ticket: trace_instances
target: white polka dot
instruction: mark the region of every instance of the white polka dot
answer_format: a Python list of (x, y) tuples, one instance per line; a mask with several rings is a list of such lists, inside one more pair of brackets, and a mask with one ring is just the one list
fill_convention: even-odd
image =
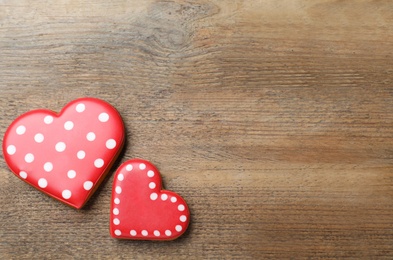
[(28, 178), (27, 177), (27, 173), (24, 171), (20, 171), (19, 176), (24, 179)]
[(148, 177), (150, 177), (150, 178), (154, 176), (154, 171), (150, 170), (147, 172)]
[(15, 154), (16, 150), (16, 147), (13, 145), (9, 145), (7, 148), (7, 152), (10, 156), (11, 155)]
[(68, 178), (72, 179), (76, 177), (76, 172), (73, 170), (69, 170), (67, 173)]
[(85, 109), (85, 105), (83, 103), (79, 103), (76, 107), (76, 111), (80, 113), (84, 111)]
[(123, 181), (124, 179), (124, 175), (120, 173), (117, 178), (119, 181)]
[(176, 225), (175, 229), (177, 229), (175, 230), (179, 232), (182, 231), (182, 226), (180, 225)]
[(71, 197), (72, 194), (70, 190), (65, 190), (62, 192), (62, 196), (65, 200), (66, 199), (72, 198)]
[(153, 189), (157, 186), (156, 185), (154, 182), (150, 182), (149, 184), (149, 188), (152, 189)]
[(118, 218), (114, 218), (116, 219), (113, 219), (113, 223), (116, 225), (119, 225), (120, 224), (120, 220)]
[(95, 133), (93, 132), (89, 132), (86, 136), (87, 140), (90, 141), (94, 141), (96, 137)]
[(66, 144), (63, 142), (58, 142), (55, 147), (56, 151), (59, 152), (63, 152), (66, 148)]
[(131, 171), (133, 168), (134, 167), (130, 164), (129, 163), (126, 167), (127, 172), (128, 171)]
[(78, 159), (84, 159), (86, 154), (83, 150), (81, 150), (77, 152), (77, 155)]
[(141, 232), (143, 236), (147, 236), (148, 234), (149, 233), (145, 230), (141, 230), (143, 231)]
[(38, 133), (34, 136), (34, 140), (38, 143), (42, 143), (44, 140), (44, 135), (40, 133)]
[(93, 182), (89, 181), (86, 181), (85, 183), (84, 181), (83, 188), (88, 191), (89, 190), (93, 187)]
[(17, 127), (16, 132), (18, 135), (23, 135), (26, 131), (26, 127), (22, 125), (21, 125)]
[(95, 160), (94, 163), (94, 164), (96, 168), (100, 168), (104, 165), (104, 161), (101, 159), (99, 158)]
[(113, 212), (114, 215), (118, 215), (119, 213), (119, 209), (118, 208), (114, 208), (113, 211)]
[(154, 233), (154, 235), (158, 237), (159, 235), (160, 237), (160, 232), (157, 230), (155, 230)]
[(115, 198), (114, 201), (115, 204), (120, 204), (120, 199), (119, 198)]
[(134, 230), (131, 230), (130, 233), (131, 236), (136, 236), (137, 234), (138, 233)]
[(50, 162), (46, 162), (44, 165), (44, 170), (47, 172), (49, 172), (53, 170), (53, 164)]
[(29, 153), (25, 155), (25, 161), (28, 163), (30, 163), (34, 161), (34, 155), (30, 153)]
[(171, 202), (174, 203), (178, 200), (177, 199), (176, 197), (171, 197)]
[(114, 232), (116, 236), (120, 236), (121, 235), (121, 231), (119, 230), (115, 230)]
[(106, 113), (101, 113), (98, 118), (100, 122), (107, 122), (109, 119), (109, 115)]
[(115, 189), (115, 191), (117, 194), (121, 194), (122, 190), (123, 189), (119, 186), (118, 185)]
[(38, 182), (38, 186), (42, 188), (46, 188), (48, 184), (46, 179), (44, 178), (40, 178)]
[(71, 121), (66, 121), (68, 122), (65, 122), (64, 126), (65, 130), (69, 130), (68, 131), (73, 129), (74, 125), (75, 124)]
[(166, 236), (171, 236), (172, 232), (170, 230), (166, 230), (165, 233)]
[(184, 215), (181, 215), (183, 216), (179, 216), (181, 217), (179, 218), (181, 222), (185, 222), (187, 219), (188, 218)]
[(51, 124), (53, 121), (53, 117), (48, 115), (48, 117), (47, 115), (44, 119), (44, 122), (47, 124)]
[(184, 211), (185, 210), (185, 206), (181, 204), (178, 206), (178, 210), (180, 211)]
[(146, 167), (147, 166), (143, 163), (139, 164), (139, 166), (140, 170), (144, 170)]
[(113, 139), (109, 139), (108, 141), (107, 139), (106, 146), (108, 149), (112, 149), (116, 147), (116, 141)]
[(156, 200), (158, 197), (157, 193), (151, 193), (150, 198), (152, 200)]
[(161, 196), (161, 200), (165, 201), (166, 200), (168, 199), (168, 195), (166, 194), (162, 194)]

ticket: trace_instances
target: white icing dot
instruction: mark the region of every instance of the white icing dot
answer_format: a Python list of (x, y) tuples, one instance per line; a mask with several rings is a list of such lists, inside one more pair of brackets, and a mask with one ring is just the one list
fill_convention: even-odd
[(85, 183), (84, 181), (83, 188), (88, 191), (89, 190), (93, 187), (93, 182), (89, 181), (86, 181)]
[(62, 193), (62, 197), (65, 199), (69, 199), (70, 198), (72, 194), (70, 190), (64, 190)]
[(122, 190), (120, 186), (118, 186), (115, 188), (115, 192), (118, 194), (121, 194)]
[(74, 123), (72, 121), (69, 121), (65, 122), (64, 126), (65, 130), (72, 130), (74, 126)]
[(16, 147), (13, 145), (9, 145), (7, 148), (7, 152), (10, 156), (11, 155), (15, 154), (16, 150)]
[(168, 199), (168, 195), (166, 194), (162, 194), (161, 196), (161, 200), (165, 201), (166, 200)]
[(83, 103), (79, 103), (76, 107), (76, 111), (80, 113), (84, 111), (85, 109), (85, 105)]
[(166, 236), (171, 236), (172, 232), (170, 230), (166, 230), (165, 233)]
[(141, 230), (143, 231), (141, 232), (143, 236), (147, 236), (148, 234), (149, 233), (145, 230)]
[(123, 181), (124, 179), (124, 175), (120, 173), (117, 178), (119, 181)]
[(81, 150), (77, 152), (77, 155), (78, 159), (84, 159), (86, 154), (83, 150)]
[(114, 201), (115, 204), (120, 204), (120, 199), (119, 198), (115, 198)]
[(46, 162), (44, 165), (44, 170), (47, 172), (49, 172), (53, 170), (53, 164), (50, 162)]
[(66, 144), (63, 142), (58, 142), (55, 147), (56, 151), (59, 152), (63, 152), (66, 148)]
[(147, 166), (143, 163), (139, 164), (139, 166), (140, 170), (144, 170), (146, 167)]
[(27, 177), (27, 173), (24, 171), (20, 171), (19, 176), (24, 179), (28, 178)]
[(136, 236), (137, 234), (138, 233), (134, 230), (131, 230), (130, 233), (131, 236)]
[(16, 132), (18, 135), (23, 135), (26, 131), (26, 127), (22, 125), (21, 125), (17, 127)]
[(106, 146), (108, 149), (112, 149), (116, 147), (116, 141), (114, 139), (110, 139), (106, 141)]
[(151, 193), (150, 198), (152, 200), (156, 200), (158, 197), (157, 193)]
[(95, 160), (94, 163), (94, 164), (96, 168), (100, 168), (104, 165), (104, 161), (101, 159), (99, 158)]
[(154, 171), (150, 170), (147, 172), (148, 177), (150, 177), (150, 178), (154, 176)]
[(38, 143), (42, 143), (44, 140), (44, 135), (40, 133), (38, 133), (34, 136), (34, 140)]
[(126, 167), (127, 172), (128, 171), (131, 171), (133, 168), (134, 167), (130, 164), (129, 163)]
[(158, 237), (159, 235), (160, 237), (160, 232), (157, 230), (155, 230), (154, 233), (154, 235)]
[(184, 215), (181, 215), (183, 216), (179, 216), (181, 217), (179, 218), (181, 222), (185, 222), (187, 219), (188, 218)]
[(113, 223), (116, 225), (119, 225), (120, 224), (120, 220), (118, 218), (114, 218), (116, 219), (113, 219)]
[(156, 185), (154, 182), (150, 182), (149, 184), (149, 188), (152, 189), (153, 189), (157, 186)]
[(175, 229), (177, 229), (175, 230), (179, 232), (182, 231), (182, 226), (180, 225), (176, 225)]
[(87, 140), (90, 141), (94, 141), (96, 137), (95, 133), (93, 132), (89, 132), (86, 136)]
[(115, 230), (114, 232), (116, 236), (120, 236), (121, 235), (121, 231), (119, 230)]
[(42, 188), (46, 188), (48, 184), (46, 179), (44, 178), (40, 178), (38, 182), (38, 186)]
[(174, 203), (178, 200), (177, 199), (176, 197), (171, 197), (171, 202)]
[(34, 155), (31, 153), (29, 153), (25, 155), (25, 161), (28, 163), (30, 163), (34, 161)]
[(106, 113), (101, 113), (98, 118), (100, 122), (107, 122), (109, 119), (109, 115)]
[(181, 204), (178, 206), (178, 210), (180, 211), (184, 211), (185, 210), (185, 206)]
[(114, 215), (118, 215), (119, 213), (119, 209), (118, 208), (114, 208), (113, 211), (113, 212)]
[(76, 172), (73, 170), (69, 170), (67, 173), (68, 178), (72, 179), (76, 177)]
[(44, 122), (47, 124), (51, 124), (53, 121), (53, 117), (48, 115), (48, 117), (47, 115), (44, 119)]

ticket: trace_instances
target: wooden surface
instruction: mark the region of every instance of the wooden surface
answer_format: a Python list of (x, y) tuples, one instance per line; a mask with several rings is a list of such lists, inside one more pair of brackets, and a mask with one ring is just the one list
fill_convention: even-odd
[[(114, 105), (124, 118), (127, 131), (127, 144), (122, 155), (101, 187), (83, 210), (74, 210), (48, 197), (13, 176), (4, 161), (0, 160), (0, 253), (1, 259), (206, 259), (316, 258), (393, 259), (393, 5), (391, 1), (302, 1), (298, 0), (276, 1), (138, 1), (26, 0), (22, 1), (0, 0), (0, 134), (2, 139), (7, 126), (19, 115), (32, 109), (46, 108), (58, 111), (68, 102), (78, 97), (91, 96), (103, 99)], [(192, 213), (191, 226), (184, 236), (172, 242), (116, 241), (109, 236), (109, 205), (113, 173), (120, 163), (135, 156), (150, 160), (161, 170), (165, 187), (182, 195), (188, 202)]]

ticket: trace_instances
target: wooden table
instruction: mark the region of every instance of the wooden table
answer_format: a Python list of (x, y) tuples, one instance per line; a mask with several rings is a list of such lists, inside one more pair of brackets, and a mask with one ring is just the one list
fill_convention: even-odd
[[(75, 210), (52, 199), (19, 180), (10, 171), (4, 161), (0, 160), (0, 192), (1, 210), (0, 259), (206, 259), (316, 258), (393, 259), (393, 5), (391, 1), (306, 1), (299, 0), (273, 1), (123, 1), (119, 0), (75, 1), (20, 1), (2, 0), (0, 4), (0, 138), (16, 116), (33, 109), (44, 108), (58, 111), (71, 100), (86, 96), (101, 98), (114, 105), (124, 118), (127, 132), (127, 143), (121, 156), (98, 191), (82, 210)], [(165, 187), (182, 195), (190, 205), (192, 221), (186, 234), (173, 242), (119, 241), (109, 237), (109, 206), (114, 171), (122, 162), (135, 157), (150, 160), (160, 169)]]

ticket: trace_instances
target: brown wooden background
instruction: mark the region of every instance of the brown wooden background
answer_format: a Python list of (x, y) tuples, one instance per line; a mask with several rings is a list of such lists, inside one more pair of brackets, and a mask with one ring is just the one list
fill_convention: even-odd
[[(57, 1), (31, 0), (0, 0), (0, 134), (2, 139), (7, 126), (18, 116), (31, 109), (46, 108), (58, 111), (68, 102), (78, 97), (91, 96), (103, 99), (114, 105), (123, 116), (127, 131), (127, 145), (108, 178), (83, 210), (74, 210), (42, 194), (12, 175), (4, 161), (0, 160), (0, 255), (2, 259), (127, 259), (278, 258), (393, 258), (393, 3), (389, 1), (270, 0), (262, 1), (185, 1), (61, 0)], [(173, 242), (116, 241), (109, 236), (109, 205), (113, 173), (119, 164), (135, 156), (150, 160), (161, 170), (165, 187), (179, 193), (188, 201), (192, 214), (191, 226), (184, 236)]]

